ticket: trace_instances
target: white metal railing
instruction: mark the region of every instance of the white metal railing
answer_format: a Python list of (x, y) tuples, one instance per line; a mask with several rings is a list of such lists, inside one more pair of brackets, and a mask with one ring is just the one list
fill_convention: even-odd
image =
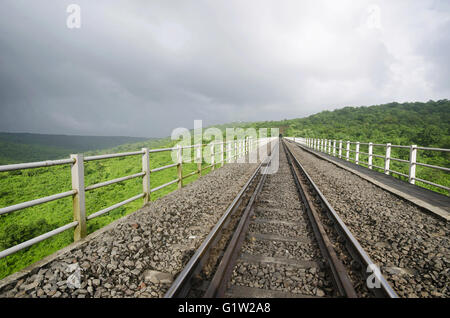
[[(183, 180), (196, 174), (201, 175), (203, 171), (209, 168), (214, 169), (219, 163), (222, 167), (225, 162), (231, 163), (236, 159), (242, 157), (248, 153), (265, 145), (274, 138), (258, 138), (246, 137), (245, 139), (222, 142), (216, 142), (210, 143), (211, 159), (211, 164), (202, 168), (201, 149), (208, 145), (202, 144), (174, 148), (152, 149), (144, 148), (140, 151), (92, 156), (85, 157), (81, 154), (74, 154), (68, 159), (6, 165), (0, 166), (0, 172), (71, 164), (72, 190), (1, 208), (0, 215), (9, 213), (70, 196), (73, 200), (73, 222), (6, 249), (0, 252), (0, 259), (17, 252), (21, 250), (67, 230), (74, 228), (74, 241), (78, 241), (87, 235), (86, 225), (87, 221), (96, 218), (133, 201), (143, 198), (144, 205), (150, 201), (150, 194), (176, 183), (180, 189), (183, 185)], [(84, 162), (137, 155), (142, 155), (142, 172), (95, 184), (85, 187)], [(143, 192), (99, 211), (86, 216), (85, 197), (85, 192), (139, 177), (143, 179)], [(177, 163), (171, 164), (150, 170), (150, 154), (177, 150)], [(150, 188), (150, 177), (152, 173), (168, 169), (177, 166), (177, 178), (155, 188)], [(183, 176), (182, 149), (193, 148), (196, 153), (197, 165), (197, 170)], [(218, 154), (222, 158), (216, 163), (215, 158)], [(220, 146), (220, 152), (215, 151), (216, 146)]]
[[(450, 168), (418, 162), (417, 155), (418, 150), (427, 151), (431, 151), (450, 152), (450, 149), (426, 147), (420, 147), (416, 145), (407, 146), (403, 145), (381, 144), (345, 141), (345, 149), (343, 140), (331, 140), (315, 138), (309, 138), (287, 137), (287, 139), (294, 141), (314, 150), (326, 153), (330, 155), (345, 159), (347, 161), (352, 161), (358, 165), (362, 164), (366, 165), (370, 169), (377, 168), (383, 170), (385, 174), (389, 175), (391, 173), (399, 175), (408, 178), (409, 183), (414, 184), (418, 181), (446, 190), (450, 192), (450, 188), (444, 185), (433, 182), (429, 180), (421, 179), (416, 176), (416, 167), (421, 166), (448, 172), (450, 172)], [(396, 148), (409, 149), (409, 160), (391, 157), (392, 148)], [(397, 171), (391, 169), (391, 160), (408, 164), (409, 168), (409, 173), (407, 174)], [(379, 158), (384, 160), (384, 165), (380, 166), (373, 164), (373, 158)], [(385, 149), (382, 155), (374, 153), (374, 147), (384, 147)], [(363, 152), (359, 150), (361, 145), (368, 146), (368, 152)], [(360, 159), (361, 154), (366, 155), (368, 159), (365, 162)], [(351, 145), (355, 145), (355, 150), (351, 150)], [(351, 158), (350, 153), (355, 153), (354, 158)]]

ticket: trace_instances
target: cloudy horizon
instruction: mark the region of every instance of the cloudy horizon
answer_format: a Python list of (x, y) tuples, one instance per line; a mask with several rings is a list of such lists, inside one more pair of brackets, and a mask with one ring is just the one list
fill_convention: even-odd
[[(224, 0), (204, 1), (159, 1), (53, 0), (6, 0), (1, 3), (0, 22), (0, 131), (60, 134), (162, 137), (169, 135), (174, 127), (192, 128), (195, 119), (202, 119), (204, 126), (242, 121), (278, 120), (302, 117), (347, 106), (367, 106), (392, 102), (408, 102), (446, 99), (450, 98), (450, 65), (448, 55), (450, 48), (450, 3), (444, 0), (352, 1), (345, 0), (299, 1)], [(67, 28), (67, 8), (73, 2), (81, 7), (81, 28)]]

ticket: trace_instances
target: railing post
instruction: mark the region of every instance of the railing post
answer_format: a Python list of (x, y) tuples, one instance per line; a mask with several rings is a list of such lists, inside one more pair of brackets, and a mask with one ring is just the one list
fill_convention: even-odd
[(247, 154), (249, 149), (249, 140), (248, 138), (250, 137), (246, 137), (245, 140), (245, 154)]
[(182, 175), (182, 148), (179, 144), (178, 146), (177, 153), (177, 158), (178, 162), (177, 167), (178, 185), (178, 189), (182, 188), (183, 184)]
[(374, 143), (370, 142), (368, 148), (368, 168), (371, 169), (372, 169), (373, 157), (373, 144)]
[(221, 142), (221, 157), (220, 155), (221, 159), (221, 167), (225, 166), (224, 165), (224, 142)]
[(324, 139), (320, 139), (320, 146), (319, 151), (322, 152), (323, 152)]
[(355, 161), (356, 164), (359, 164), (359, 160), (360, 146), (360, 142), (357, 142), (356, 145)]
[(85, 194), (84, 173), (84, 159), (83, 154), (72, 154), (70, 157), (75, 160), (71, 167), (72, 189), (77, 191), (73, 196), (73, 217), (74, 221), (78, 221), (78, 225), (74, 228), (74, 241), (77, 241), (83, 238), (87, 235), (86, 222)]
[(336, 156), (336, 140), (333, 140), (333, 156)]
[(201, 150), (202, 146), (200, 143), (199, 147), (197, 147), (196, 155), (197, 157), (197, 172), (199, 175), (200, 177), (202, 174), (202, 161)]
[(391, 143), (387, 143), (386, 148), (385, 162), (384, 171), (385, 174), (388, 175), (390, 174), (389, 169), (390, 171), (390, 167), (391, 149)]
[(328, 140), (328, 154), (331, 155), (331, 150), (332, 144), (331, 140)]
[(233, 158), (235, 159), (234, 162), (237, 161), (238, 152), (237, 151), (238, 147), (237, 146), (237, 140), (234, 140), (234, 153)]
[(255, 149), (256, 153), (256, 157), (258, 163), (260, 160), (260, 142), (258, 137), (256, 140)]
[(347, 141), (346, 148), (346, 161), (349, 161), (350, 159), (350, 141)]
[(215, 147), (214, 143), (211, 143), (211, 150), (210, 148), (211, 154), (211, 170), (214, 170), (215, 168)]
[(338, 152), (339, 158), (342, 158), (342, 140), (340, 140), (339, 143), (339, 154)]
[(416, 173), (416, 169), (417, 151), (417, 145), (411, 145), (410, 152), (410, 156), (409, 179), (409, 183), (414, 184), (415, 184)]
[(149, 157), (149, 149), (147, 148), (142, 148), (143, 153), (142, 158), (142, 170), (145, 174), (143, 177), (143, 179), (144, 205), (148, 203), (150, 200), (151, 191), (150, 190), (150, 169), (149, 162), (150, 164)]

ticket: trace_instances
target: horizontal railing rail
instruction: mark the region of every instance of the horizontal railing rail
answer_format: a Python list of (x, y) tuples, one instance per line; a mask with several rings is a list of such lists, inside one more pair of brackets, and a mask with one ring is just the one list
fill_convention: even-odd
[[(385, 144), (373, 143), (372, 142), (366, 143), (355, 141), (349, 141), (313, 138), (309, 138), (287, 137), (287, 139), (294, 141), (314, 150), (326, 153), (330, 155), (345, 159), (360, 165), (367, 165), (368, 169), (378, 168), (388, 175), (392, 173), (403, 177), (408, 178), (409, 183), (414, 184), (418, 181), (450, 192), (450, 188), (445, 185), (420, 178), (416, 176), (416, 167), (419, 166), (446, 172), (450, 172), (450, 167), (444, 167), (427, 163), (419, 162), (417, 159), (418, 150), (427, 151), (450, 152), (450, 149), (441, 148), (425, 147), (414, 145), (407, 146), (405, 145), (393, 145), (389, 143)], [(408, 160), (392, 157), (391, 152), (392, 148), (409, 149), (409, 156)], [(393, 170), (390, 163), (392, 161), (408, 164), (408, 174)], [(384, 155), (374, 153), (374, 147), (384, 147)], [(378, 158), (384, 160), (384, 166), (375, 165), (373, 158)], [(366, 146), (367, 152), (359, 150), (361, 145)], [(360, 155), (367, 156), (367, 161), (361, 160)], [(355, 145), (355, 149), (351, 149), (351, 145)], [(353, 159), (350, 155), (350, 153), (354, 154)]]
[[(84, 157), (83, 154), (73, 154), (69, 159), (55, 160), (7, 165), (0, 165), (0, 172), (4, 172), (61, 165), (71, 165), (72, 190), (0, 208), (0, 215), (6, 214), (52, 201), (71, 196), (73, 201), (73, 222), (6, 249), (0, 252), (0, 259), (68, 230), (74, 228), (74, 241), (78, 241), (87, 235), (86, 226), (87, 221), (94, 219), (122, 206), (142, 198), (144, 199), (144, 205), (150, 201), (151, 194), (169, 186), (177, 183), (179, 188), (183, 187), (183, 180), (197, 174), (201, 175), (206, 169), (214, 169), (219, 163), (222, 167), (226, 162), (231, 163), (236, 159), (244, 156), (254, 150), (267, 144), (273, 138), (258, 138), (246, 137), (245, 139), (220, 142), (212, 142), (208, 144), (199, 144), (169, 148), (153, 149), (143, 148), (139, 151), (89, 156)], [(138, 155), (142, 155), (142, 172), (86, 186), (84, 184), (85, 179), (84, 168), (85, 162)], [(86, 216), (85, 197), (85, 192), (140, 177), (143, 177), (143, 192)], [(177, 162), (150, 170), (150, 154), (177, 150)], [(154, 188), (150, 188), (150, 179), (152, 174), (166, 169), (177, 167), (177, 178)], [(192, 149), (196, 152), (195, 157), (198, 161), (196, 170), (183, 176), (183, 168), (182, 153), (183, 149)], [(202, 148), (210, 146), (211, 164), (202, 168)], [(215, 157), (220, 155), (220, 159), (215, 163)], [(216, 146), (220, 146), (220, 150), (216, 151)]]
[(74, 159), (61, 159), (63, 160), (58, 160), (44, 161), (38, 162), (24, 163), (16, 164), (4, 165), (0, 166), (0, 172), (12, 171), (17, 170), (36, 168), (43, 167), (47, 167), (51, 166), (60, 165), (70, 164), (74, 163)]

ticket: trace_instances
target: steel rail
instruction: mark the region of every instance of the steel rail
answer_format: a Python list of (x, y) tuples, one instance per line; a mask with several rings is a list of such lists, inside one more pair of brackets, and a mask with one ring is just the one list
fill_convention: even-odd
[[(224, 297), (227, 287), (227, 283), (231, 277), (233, 268), (239, 252), (241, 248), (247, 232), (250, 217), (253, 213), (253, 206), (257, 197), (262, 189), (265, 181), (266, 174), (264, 174), (257, 186), (249, 201), (238, 225), (226, 249), (214, 275), (209, 285), (207, 290), (203, 296), (204, 298), (219, 297)], [(356, 293), (354, 289), (343, 265), (338, 259), (330, 242), (329, 241), (323, 228), (321, 228), (321, 233), (317, 233), (319, 243), (325, 240), (332, 251), (328, 252), (322, 251), (324, 255), (332, 253), (334, 258), (334, 263), (330, 263), (330, 268), (338, 267), (334, 274), (339, 277), (336, 284), (341, 295), (354, 298), (357, 297)], [(300, 186), (293, 169), (294, 167), (286, 152), (287, 158), (294, 178), (298, 187)], [(308, 199), (303, 196), (302, 201), (308, 205)], [(311, 219), (313, 227), (318, 222)], [(269, 169), (270, 160), (266, 164), (266, 169)], [(302, 189), (298, 188), (299, 192), (300, 194)], [(276, 146), (280, 145), (277, 142)]]
[(337, 255), (335, 250), (319, 218), (318, 212), (313, 203), (314, 198), (309, 194), (305, 184), (301, 180), (299, 173), (301, 173), (300, 167), (296, 164), (295, 157), (283, 141), (283, 144), (291, 171), (299, 193), (301, 197), (318, 243), (323, 256), (327, 261), (339, 294), (348, 298), (357, 298), (357, 294), (354, 288), (351, 280), (342, 262)]
[(239, 251), (245, 238), (245, 234), (247, 231), (250, 217), (253, 213), (253, 206), (257, 197), (261, 191), (266, 179), (268, 169), (271, 162), (270, 156), (265, 164), (265, 169), (262, 176), (245, 209), (230, 241), (224, 253), (216, 271), (209, 285), (207, 290), (203, 296), (203, 298), (222, 298), (225, 294), (227, 282), (228, 282), (232, 274), (233, 267)]
[(261, 162), (243, 187), (233, 200), (225, 212), (210, 232), (180, 273), (164, 296), (164, 298), (179, 298), (185, 297), (189, 291), (191, 280), (195, 273), (200, 270), (203, 263), (207, 257), (211, 248), (215, 245), (216, 241), (221, 237), (219, 235), (230, 218), (241, 205), (244, 195), (253, 183), (261, 170), (263, 164), (267, 159), (266, 157), (265, 160)]
[[(337, 229), (346, 237), (346, 246), (351, 249), (350, 254), (357, 256), (359, 261), (365, 266), (361, 268), (363, 275), (370, 275), (365, 270), (371, 268), (377, 280), (380, 284), (380, 288), (373, 288), (372, 291), (379, 297), (398, 298), (398, 296), (381, 273), (378, 267), (371, 259), (350, 231), (334, 209), (327, 200), (306, 171), (295, 156), (293, 156), (294, 161), (321, 202), (322, 207), (326, 210), (328, 215), (332, 220)], [(287, 149), (292, 153), (291, 151), (287, 146)]]

